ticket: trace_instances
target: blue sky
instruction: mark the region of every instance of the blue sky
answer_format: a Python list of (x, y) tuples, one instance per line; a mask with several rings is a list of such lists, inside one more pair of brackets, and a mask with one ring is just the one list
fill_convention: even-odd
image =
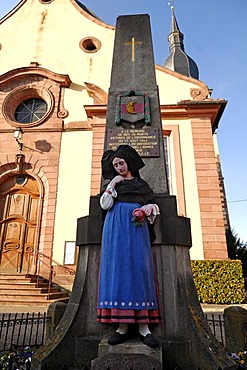
[[(247, 28), (246, 24), (247, 14), (247, 0), (210, 0), (206, 1), (198, 0), (177, 0), (172, 2), (175, 8), (175, 14), (181, 31), (184, 35), (185, 52), (197, 63), (199, 70), (199, 79), (213, 89), (212, 99), (225, 98), (228, 103), (219, 125), (218, 138), (221, 162), (227, 196), (231, 226), (241, 239), (247, 243), (247, 142), (247, 95), (246, 91), (247, 79)], [(162, 65), (169, 54), (169, 46), (167, 38), (170, 31), (171, 13), (169, 1), (157, 0), (80, 0), (104, 21), (109, 24), (115, 25), (117, 16), (128, 14), (150, 14), (155, 58), (156, 63)], [(2, 1), (0, 5), (0, 18), (20, 2), (16, 0)]]

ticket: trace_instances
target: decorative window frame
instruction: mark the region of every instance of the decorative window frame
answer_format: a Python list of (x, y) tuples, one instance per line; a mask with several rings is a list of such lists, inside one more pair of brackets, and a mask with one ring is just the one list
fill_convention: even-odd
[[(36, 126), (44, 122), (50, 115), (54, 108), (55, 102), (54, 96), (48, 89), (40, 88), (39, 86), (31, 85), (25, 85), (15, 89), (4, 99), (2, 107), (2, 112), (5, 119), (9, 124), (15, 127), (19, 127), (20, 125), (27, 128)], [(31, 123), (21, 123), (15, 120), (15, 113), (18, 106), (23, 102), (28, 99), (32, 99), (33, 98), (39, 98), (43, 100), (47, 103), (47, 111), (43, 117)]]
[[(80, 48), (86, 53), (94, 53), (98, 52), (101, 48), (102, 44), (100, 40), (94, 37), (89, 36), (84, 38), (79, 42), (79, 44)], [(96, 48), (92, 50), (88, 49), (87, 48), (87, 44), (93, 44), (95, 47)]]

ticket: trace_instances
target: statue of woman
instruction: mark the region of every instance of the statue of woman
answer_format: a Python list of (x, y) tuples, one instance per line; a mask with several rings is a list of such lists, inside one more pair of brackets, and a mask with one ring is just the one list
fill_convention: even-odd
[(140, 178), (139, 171), (145, 164), (135, 149), (127, 145), (120, 145), (116, 151), (109, 150), (104, 153), (102, 159), (102, 174), (105, 179), (111, 179), (100, 199), (101, 208), (107, 211), (102, 236), (102, 250), (100, 267), (97, 321), (104, 323), (120, 323), (114, 335), (108, 339), (108, 344), (115, 345), (121, 343), (129, 339), (129, 324), (139, 324), (139, 335), (143, 343), (153, 348), (159, 347), (159, 341), (151, 334), (148, 324), (160, 323), (157, 288), (152, 256), (150, 236), (150, 228), (159, 212), (159, 208), (154, 202), (153, 191), (145, 181)]

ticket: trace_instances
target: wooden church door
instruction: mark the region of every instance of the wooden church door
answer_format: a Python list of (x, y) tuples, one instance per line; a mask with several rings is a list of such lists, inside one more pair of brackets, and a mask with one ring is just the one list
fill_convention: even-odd
[(38, 184), (36, 180), (27, 176), (14, 176), (4, 182), (0, 187), (0, 272), (17, 273), (15, 272), (24, 273), (28, 272), (28, 266), (29, 256), (26, 251), (34, 252), (37, 229), (37, 220), (40, 194)]

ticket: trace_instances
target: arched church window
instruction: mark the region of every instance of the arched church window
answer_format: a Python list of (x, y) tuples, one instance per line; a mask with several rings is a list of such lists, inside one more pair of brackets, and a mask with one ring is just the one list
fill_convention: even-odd
[(26, 124), (35, 122), (40, 119), (46, 114), (48, 106), (46, 102), (43, 99), (39, 98), (31, 98), (24, 101), (20, 104), (18, 106), (16, 109), (15, 114), (15, 120), (20, 123)]
[(54, 108), (54, 96), (49, 90), (35, 86), (30, 87), (28, 86), (22, 86), (13, 90), (5, 99), (2, 106), (2, 111), (5, 118), (11, 125), (17, 127), (21, 124), (27, 127), (32, 127), (40, 124), (44, 122), (48, 117)]

